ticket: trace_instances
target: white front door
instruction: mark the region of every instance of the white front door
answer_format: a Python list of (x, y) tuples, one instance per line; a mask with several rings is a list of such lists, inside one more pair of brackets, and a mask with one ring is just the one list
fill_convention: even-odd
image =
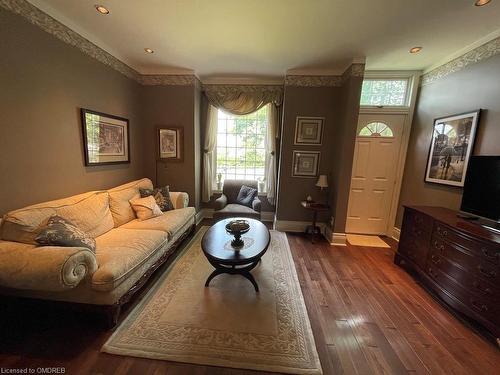
[(358, 124), (351, 180), (346, 227), (346, 233), (375, 234), (386, 234), (391, 207), (404, 122), (407, 115), (399, 114), (360, 114)]

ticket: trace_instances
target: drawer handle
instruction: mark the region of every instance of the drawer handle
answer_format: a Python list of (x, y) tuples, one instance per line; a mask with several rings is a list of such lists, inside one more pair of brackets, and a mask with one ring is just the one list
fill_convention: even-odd
[(480, 284), (478, 281), (474, 281), (472, 285), (482, 293), (486, 295), (491, 295), (491, 293), (492, 293), (490, 288), (481, 289)]
[(495, 254), (490, 254), (487, 248), (482, 248), (482, 253), (483, 253), (485, 257), (490, 259), (497, 260), (497, 262), (500, 257), (500, 253), (498, 252), (493, 253)]
[(428, 271), (431, 276), (433, 277), (437, 277), (437, 276), (434, 271), (431, 267), (429, 267)]
[(480, 304), (476, 301), (475, 300), (471, 300), (471, 305), (476, 309), (484, 312), (488, 311), (488, 306), (484, 304)]
[(482, 266), (478, 266), (479, 271), (484, 275), (489, 278), (493, 278), (496, 277), (496, 272), (492, 270), (491, 271), (485, 270)]
[(439, 264), (441, 261), (439, 257), (439, 256), (433, 254), (431, 257), (431, 261), (435, 264)]
[(434, 246), (436, 249), (441, 251), (441, 253), (444, 249), (444, 245), (441, 244), (441, 246), (437, 240), (435, 241), (434, 242)]

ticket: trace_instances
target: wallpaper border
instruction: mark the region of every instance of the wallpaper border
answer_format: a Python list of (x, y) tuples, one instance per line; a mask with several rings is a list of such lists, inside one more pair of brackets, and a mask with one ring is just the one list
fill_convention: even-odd
[(432, 83), (451, 74), (459, 71), (470, 65), (480, 62), (488, 58), (496, 55), (500, 53), (500, 36), (494, 39), (440, 66), (422, 75), (421, 86), (424, 86)]

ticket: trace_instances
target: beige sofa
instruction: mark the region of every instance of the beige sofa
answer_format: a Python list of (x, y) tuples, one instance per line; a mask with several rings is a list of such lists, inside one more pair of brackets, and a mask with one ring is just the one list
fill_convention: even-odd
[[(158, 217), (143, 221), (137, 220), (129, 203), (130, 199), (139, 197), (139, 188), (153, 188), (150, 179), (142, 179), (105, 191), (93, 191), (67, 198), (34, 205), (7, 213), (0, 224), (0, 293), (9, 295), (108, 307), (112, 324), (116, 323), (122, 304), (128, 302), (132, 294), (142, 286), (155, 269), (162, 264), (195, 226), (195, 208), (187, 207), (189, 196), (184, 192), (170, 192), (175, 209)], [(95, 254), (86, 248), (68, 247), (36, 246), (35, 239), (40, 225), (55, 213), (64, 217), (95, 238), (97, 246)]]

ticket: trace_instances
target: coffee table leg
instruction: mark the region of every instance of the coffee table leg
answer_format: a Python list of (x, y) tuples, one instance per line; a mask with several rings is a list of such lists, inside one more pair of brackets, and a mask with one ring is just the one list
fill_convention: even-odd
[(240, 274), (244, 277), (248, 279), (253, 285), (255, 289), (256, 292), (259, 292), (259, 288), (253, 276), (250, 272), (246, 271), (247, 272), (241, 272)]
[(226, 273), (226, 271), (222, 269), (215, 269), (210, 275), (207, 279), (205, 285), (205, 287), (208, 287), (212, 279), (220, 274)]

